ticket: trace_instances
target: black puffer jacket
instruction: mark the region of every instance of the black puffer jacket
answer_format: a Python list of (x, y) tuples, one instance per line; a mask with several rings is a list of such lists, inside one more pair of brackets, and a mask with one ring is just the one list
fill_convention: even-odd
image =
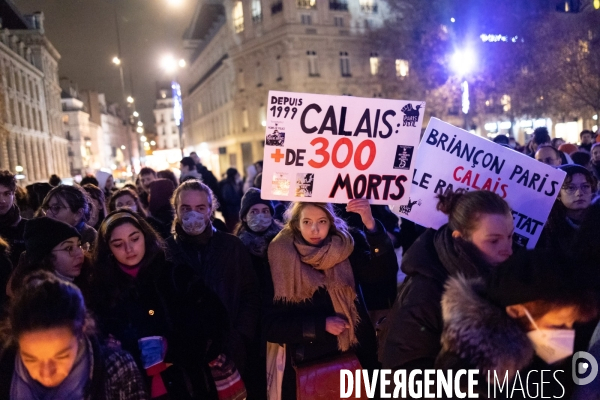
[[(337, 338), (325, 330), (326, 318), (336, 315), (329, 293), (324, 287), (315, 292), (309, 300), (296, 304), (272, 303), (265, 311), (263, 319), (263, 328), (268, 342), (286, 344), (286, 363), (282, 387), (282, 400), (296, 399), (296, 375), (292, 363), (298, 364), (339, 353)], [(379, 261), (387, 252), (393, 252), (393, 246), (381, 223), (377, 221), (377, 231), (373, 233), (366, 233), (356, 230), (351, 231), (354, 242), (354, 250), (349, 258), (352, 268), (359, 297), (356, 303), (360, 319), (356, 334), (359, 344), (354, 350), (363, 368), (371, 370), (379, 367), (375, 334), (358, 287), (363, 282), (375, 282), (385, 275), (385, 269)], [(271, 285), (271, 299), (274, 291)]]
[(440, 303), (445, 283), (449, 276), (454, 276), (460, 273), (469, 277), (476, 277), (486, 273), (490, 267), (482, 261), (477, 249), (471, 244), (459, 239), (453, 239), (451, 230), (446, 225), (437, 230), (429, 229), (420, 236), (405, 255), (402, 262), (402, 271), (408, 275), (388, 316), (388, 325), (381, 360), (384, 368), (409, 370), (432, 368), (435, 360), (441, 348), (440, 341), (443, 325)]

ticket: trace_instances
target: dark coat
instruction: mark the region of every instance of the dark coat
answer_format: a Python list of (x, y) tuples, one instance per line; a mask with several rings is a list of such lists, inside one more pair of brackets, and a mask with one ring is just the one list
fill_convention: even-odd
[(539, 239), (536, 245), (536, 249), (558, 250), (564, 254), (571, 251), (571, 249), (575, 243), (578, 230), (578, 226), (566, 216), (566, 209), (559, 200), (556, 200), (548, 219), (542, 231)]
[(9, 256), (9, 253), (5, 243), (0, 237), (0, 318), (4, 316), (4, 312), (5, 306), (8, 301), (8, 297), (6, 293), (7, 285), (9, 281), (13, 268), (13, 266)]
[(260, 297), (256, 275), (253, 271), (249, 254), (241, 240), (234, 236), (214, 229), (212, 236), (204, 246), (184, 239), (182, 235), (176, 234), (167, 240), (169, 259), (177, 265), (188, 265), (186, 272), (189, 276), (189, 280), (200, 279), (213, 291), (217, 294), (227, 311), (230, 329), (226, 352), (232, 359), (242, 374), (245, 372), (245, 365), (248, 344), (255, 340), (257, 331), (260, 308)]
[(173, 398), (189, 399), (184, 379), (189, 379), (196, 394), (194, 398), (208, 399), (215, 398), (215, 389), (208, 366), (208, 362), (215, 359), (223, 350), (227, 333), (226, 312), (218, 297), (198, 279), (191, 279), (187, 265), (174, 265), (164, 259), (164, 254), (159, 253), (150, 263), (142, 267), (135, 279), (124, 272), (113, 263), (95, 267), (110, 269), (104, 280), (98, 279), (93, 285), (94, 293), (90, 307), (98, 318), (98, 327), (105, 337), (111, 335), (121, 342), (123, 348), (132, 354), (141, 369), (143, 368), (138, 343), (139, 338), (151, 336), (164, 336), (169, 344), (164, 362), (174, 364), (175, 369), (170, 368), (161, 374)]
[(440, 340), (443, 326), (440, 302), (447, 278), (459, 273), (472, 277), (485, 273), (488, 268), (485, 263), (478, 258), (476, 249), (464, 241), (452, 239), (450, 230), (446, 225), (437, 230), (429, 229), (419, 237), (404, 256), (402, 262), (402, 271), (408, 276), (400, 288), (398, 296), (388, 316), (388, 324), (382, 352), (381, 360), (384, 368), (409, 370), (432, 368), (436, 357), (441, 349)]
[(19, 218), (17, 222), (13, 225), (7, 226), (0, 224), (0, 235), (8, 244), (10, 248), (10, 259), (13, 266), (17, 265), (21, 254), (25, 249), (25, 242), (23, 238), (24, 234), (25, 225), (27, 220), (23, 218)]
[[(93, 362), (91, 370), (91, 379), (87, 387), (85, 400), (111, 400), (115, 399), (128, 400), (142, 400), (149, 399), (143, 379), (132, 356), (126, 352), (101, 346), (96, 338), (88, 337), (93, 355)], [(16, 347), (8, 347), (0, 351), (0, 398), (9, 399), (17, 352)]]
[[(544, 397), (549, 398), (570, 398), (571, 374), (566, 365), (571, 363), (569, 358), (564, 362), (550, 366), (534, 355), (534, 350), (526, 332), (518, 321), (508, 316), (504, 308), (490, 302), (485, 295), (485, 285), (482, 279), (469, 280), (462, 278), (453, 278), (448, 280), (442, 301), (444, 328), (441, 340), (443, 348), (435, 363), (435, 368), (445, 370), (476, 369), (480, 371), (475, 392), (479, 394), (479, 398), (487, 399), (488, 387), (486, 380), (488, 369), (493, 380), (495, 371), (501, 383), (508, 370), (510, 392), (505, 386), (502, 394), (496, 386), (496, 396), (490, 391), (491, 398), (509, 398), (518, 399), (531, 397), (523, 397), (523, 392), (519, 390), (512, 392), (513, 384), (530, 392), (532, 398), (539, 398), (542, 378), (540, 370), (554, 371), (563, 370), (555, 375), (551, 372), (544, 373)], [(466, 380), (463, 380), (461, 385), (466, 390)], [(517, 370), (520, 378), (520, 384), (516, 379)], [(555, 379), (560, 379), (560, 385)], [(528, 377), (530, 370), (532, 375)]]
[[(263, 319), (263, 328), (267, 341), (274, 343), (286, 344), (286, 363), (282, 387), (282, 399), (296, 399), (296, 375), (292, 365), (318, 359), (330, 355), (339, 354), (337, 338), (325, 330), (326, 318), (336, 315), (329, 293), (325, 288), (319, 288), (308, 301), (296, 304), (277, 302), (271, 303), (265, 311)], [(356, 304), (360, 321), (355, 333), (359, 343), (354, 350), (363, 368), (371, 370), (380, 367), (377, 358), (377, 346), (375, 334), (358, 286), (364, 282), (376, 282), (385, 276), (386, 271), (379, 259), (387, 252), (393, 252), (393, 246), (381, 223), (377, 221), (377, 231), (373, 233), (366, 233), (356, 230), (351, 231), (354, 241), (354, 249), (349, 258), (354, 275), (358, 297)], [(273, 298), (274, 290), (271, 285), (271, 298)]]

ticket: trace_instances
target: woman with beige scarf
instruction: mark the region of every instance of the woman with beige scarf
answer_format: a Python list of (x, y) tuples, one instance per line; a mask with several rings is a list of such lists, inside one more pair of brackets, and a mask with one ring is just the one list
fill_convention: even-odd
[(272, 302), (267, 307), (263, 320), (263, 331), (268, 342), (285, 345), (285, 366), (278, 398), (285, 400), (296, 399), (296, 375), (293, 366), (350, 351), (355, 353), (363, 369), (373, 369), (378, 367), (375, 333), (360, 293), (360, 282), (376, 282), (385, 271), (377, 261), (378, 257), (394, 249), (382, 223), (373, 218), (368, 200), (356, 199), (348, 203), (346, 210), (360, 215), (364, 225), (363, 229), (350, 231), (344, 221), (336, 216), (331, 204), (298, 202), (291, 205), (287, 213), (287, 222), (284, 229), (277, 235), (268, 248), (268, 256), (272, 280)]

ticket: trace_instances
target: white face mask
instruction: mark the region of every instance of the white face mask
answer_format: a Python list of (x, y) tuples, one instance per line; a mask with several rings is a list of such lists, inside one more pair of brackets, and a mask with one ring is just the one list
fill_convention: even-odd
[(205, 215), (201, 213), (194, 211), (189, 211), (182, 215), (181, 222), (182, 227), (185, 232), (189, 235), (194, 236), (201, 234), (205, 229), (207, 225)]
[(526, 308), (525, 311), (526, 315), (536, 330), (528, 332), (527, 335), (532, 343), (536, 354), (548, 364), (553, 364), (565, 359), (573, 354), (574, 347), (575, 333), (574, 329), (539, 329), (533, 320)]
[(260, 213), (261, 214), (248, 214), (247, 219), (247, 223), (250, 229), (255, 232), (262, 232), (268, 229), (272, 222), (272, 216), (268, 215)]

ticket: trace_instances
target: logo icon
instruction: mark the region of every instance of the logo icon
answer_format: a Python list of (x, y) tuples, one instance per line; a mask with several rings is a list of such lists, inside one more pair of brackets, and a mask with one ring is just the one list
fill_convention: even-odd
[(409, 170), (411, 164), (414, 148), (414, 146), (409, 146), (399, 145), (397, 146), (396, 155), (394, 161), (393, 169), (398, 169)]
[(276, 123), (273, 132), (269, 134), (267, 134), (266, 139), (266, 145), (271, 146), (284, 146), (285, 140), (285, 132), (283, 132), (283, 128), (278, 127)]
[(399, 206), (398, 211), (400, 213), (407, 215), (409, 215), (412, 210), (412, 209), (415, 204), (419, 206), (423, 203), (422, 202), (420, 199), (417, 201), (411, 201), (410, 197), (408, 205)]
[(409, 126), (416, 127), (416, 123), (418, 122), (420, 115), (420, 110), (423, 106), (423, 104), (416, 105), (414, 109), (412, 105), (413, 104), (409, 103), (400, 110), (405, 114), (403, 118), (403, 126)]
[(530, 239), (522, 235), (515, 233), (513, 233), (513, 242), (517, 245), (522, 247), (526, 247)]
[[(575, 384), (580, 385), (586, 385), (590, 383), (596, 379), (598, 372), (598, 364), (594, 356), (584, 351), (579, 351), (574, 354), (572, 360), (572, 377)], [(589, 370), (589, 375), (583, 379), (579, 377), (585, 375)], [(585, 359), (585, 362), (581, 362), (581, 359)]]

